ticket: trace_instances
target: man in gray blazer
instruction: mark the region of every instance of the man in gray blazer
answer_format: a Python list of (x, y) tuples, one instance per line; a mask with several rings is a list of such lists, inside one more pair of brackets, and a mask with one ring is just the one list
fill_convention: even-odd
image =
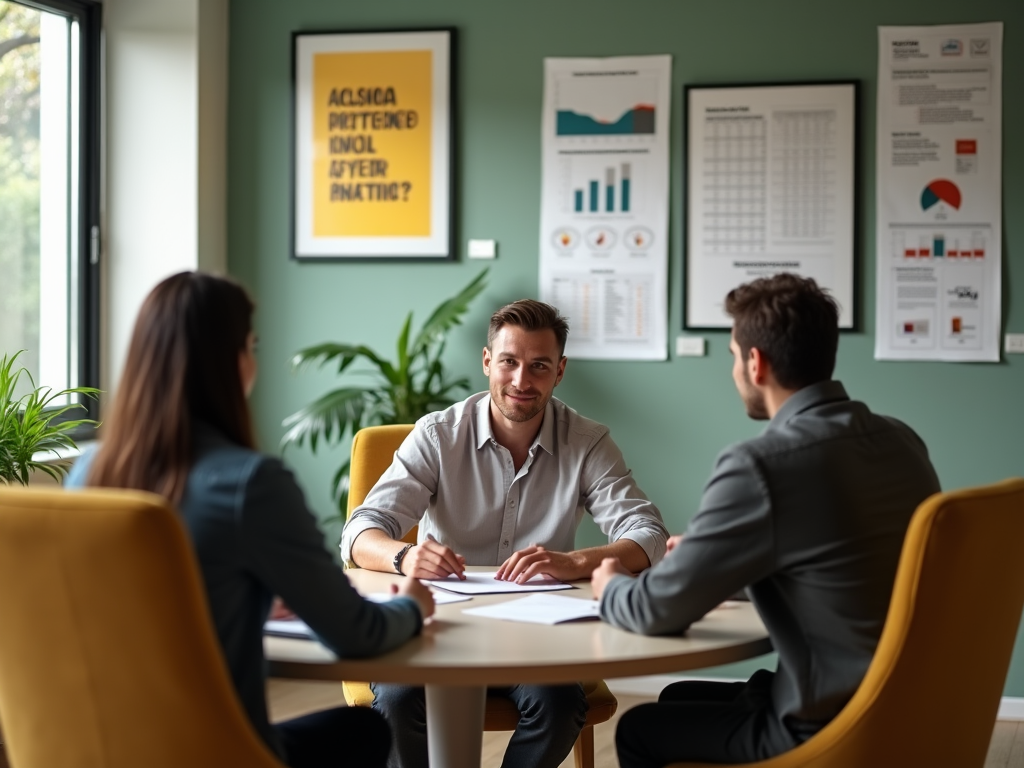
[(671, 537), (666, 559), (636, 577), (607, 557), (592, 575), (603, 621), (640, 634), (678, 634), (722, 601), (744, 588), (762, 616), (778, 655), (777, 671), (760, 670), (744, 683), (681, 681), (664, 689), (658, 702), (639, 706), (622, 716), (615, 739), (622, 768), (647, 768), (679, 761), (741, 763), (761, 760), (792, 749), (825, 726), (851, 698), (871, 660), (886, 616), (902, 542), (911, 517), (919, 503), (940, 489), (923, 441), (901, 421), (873, 414), (863, 403), (850, 400), (841, 384), (831, 379), (838, 345), (838, 310), (834, 300), (810, 279), (782, 274), (750, 282), (728, 293), (725, 306), (734, 321), (730, 348), (734, 357), (733, 378), (750, 418), (771, 421), (761, 436), (726, 448), (719, 456), (698, 510), (684, 536)]

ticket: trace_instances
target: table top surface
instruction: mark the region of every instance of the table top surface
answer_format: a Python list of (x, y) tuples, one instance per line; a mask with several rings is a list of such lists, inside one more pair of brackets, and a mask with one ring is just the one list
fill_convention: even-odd
[[(772, 650), (766, 629), (750, 603), (727, 604), (710, 612), (681, 636), (649, 637), (621, 630), (599, 621), (570, 622), (552, 626), (506, 621), (464, 614), (462, 610), (519, 598), (523, 594), (475, 595), (472, 600), (437, 606), (435, 616), (424, 625), (422, 634), (390, 653), (366, 659), (340, 659), (315, 641), (267, 636), (264, 643), (273, 676), (337, 680), (369, 680), (415, 684), (476, 685), (508, 685), (518, 683), (562, 683), (585, 679), (647, 675), (715, 666), (765, 654)], [(348, 571), (351, 582), (363, 594), (385, 591), (402, 576), (356, 569)], [(590, 582), (575, 582), (575, 589), (552, 593), (576, 599), (592, 600)]]

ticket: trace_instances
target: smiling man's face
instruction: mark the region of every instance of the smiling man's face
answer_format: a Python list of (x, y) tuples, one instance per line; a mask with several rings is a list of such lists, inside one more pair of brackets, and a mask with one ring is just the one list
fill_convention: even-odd
[(529, 331), (518, 326), (504, 325), (495, 335), (489, 348), (483, 349), (483, 370), (488, 377), (492, 403), (501, 415), (510, 422), (523, 423), (542, 416), (544, 410), (564, 372), (565, 358), (561, 355), (554, 331), (549, 329)]

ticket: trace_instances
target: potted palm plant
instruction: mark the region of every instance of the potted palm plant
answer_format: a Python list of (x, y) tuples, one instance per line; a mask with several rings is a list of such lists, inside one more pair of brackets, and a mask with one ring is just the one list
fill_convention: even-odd
[[(387, 424), (412, 423), (428, 413), (448, 407), (456, 401), (454, 392), (470, 390), (468, 377), (451, 379), (442, 362), (448, 331), (460, 323), (472, 300), (484, 289), (486, 268), (457, 294), (439, 305), (414, 336), (412, 332), (413, 312), (407, 315), (397, 340), (397, 359), (391, 361), (365, 345), (329, 342), (301, 349), (292, 359), (293, 369), (314, 365), (318, 368), (337, 363), (337, 373), (343, 376), (345, 383), (320, 397), (284, 420), (285, 433), (281, 441), (282, 449), (293, 444), (301, 446), (307, 441), (314, 454), (321, 440), (332, 446), (340, 443), (364, 426)], [(333, 495), (341, 518), (346, 517), (350, 461), (346, 460), (335, 473), (332, 483)], [(370, 378), (366, 384), (357, 383), (360, 376)], [(365, 365), (353, 367), (358, 360)]]
[[(64, 419), (66, 413), (85, 407), (80, 404), (64, 404), (68, 395), (82, 395), (95, 398), (100, 391), (89, 387), (80, 387), (55, 391), (45, 386), (37, 387), (29, 372), (23, 367), (14, 367), (21, 351), (11, 356), (0, 356), (0, 484), (27, 484), (33, 471), (40, 471), (59, 481), (66, 472), (66, 466), (36, 459), (37, 455), (49, 453), (56, 457), (63, 451), (77, 447), (70, 433), (80, 426), (97, 424), (93, 419)], [(30, 391), (20, 396), (15, 395), (23, 376), (30, 383)]]

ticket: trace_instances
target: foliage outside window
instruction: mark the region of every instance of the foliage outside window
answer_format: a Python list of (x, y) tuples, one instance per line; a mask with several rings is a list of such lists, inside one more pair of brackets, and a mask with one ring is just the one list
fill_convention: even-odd
[[(90, 237), (98, 236), (98, 184), (94, 179), (99, 160), (94, 141), (98, 77), (98, 6), (85, 0), (55, 0), (28, 5), (0, 0), (0, 356), (21, 353), (19, 360), (33, 380), (58, 392), (96, 383), (95, 327), (97, 267), (89, 252)], [(18, 396), (30, 391), (29, 376), (20, 379)], [(54, 407), (80, 402), (74, 393), (62, 398)]]

